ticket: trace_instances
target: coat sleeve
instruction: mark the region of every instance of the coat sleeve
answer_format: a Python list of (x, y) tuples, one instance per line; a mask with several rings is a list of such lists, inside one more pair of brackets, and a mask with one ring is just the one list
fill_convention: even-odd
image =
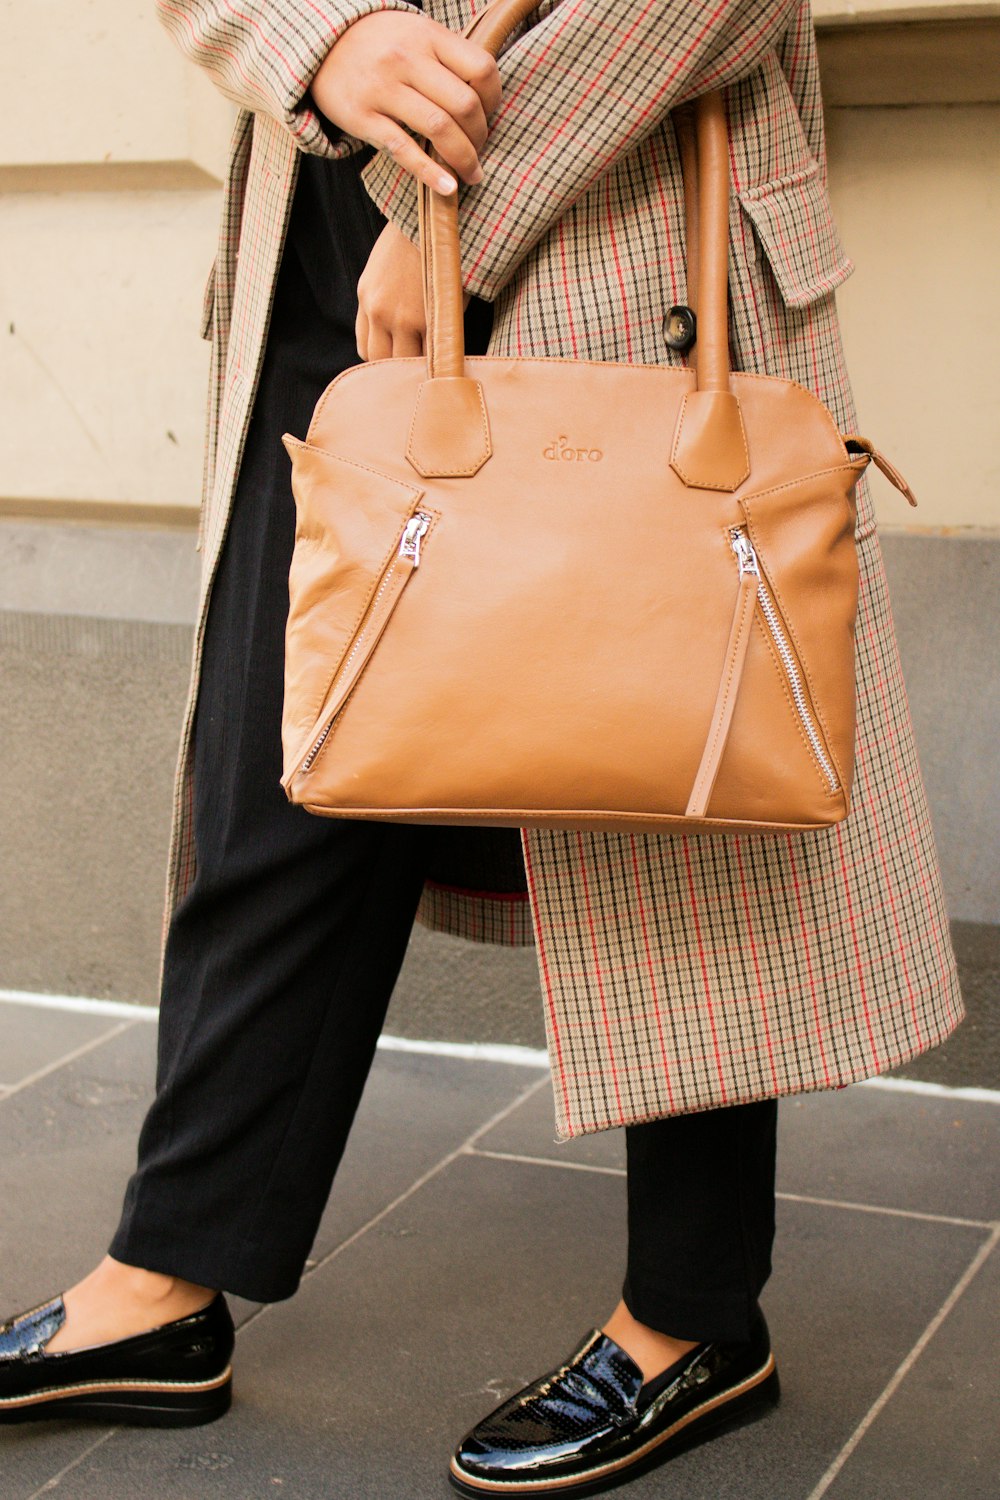
[(384, 10), (416, 10), (405, 0), (155, 0), (159, 18), (185, 54), (205, 69), (222, 92), (244, 109), (266, 113), (285, 125), (301, 150), (333, 158), (346, 156), (361, 146), (362, 141), (325, 125), (307, 95), (311, 82), (332, 46), (352, 23), (369, 14)]
[[(499, 58), (504, 94), (480, 158), (485, 174), (480, 185), (460, 185), (460, 240), (465, 290), (491, 301), (550, 227), (595, 181), (661, 123), (672, 108), (708, 90), (733, 83), (753, 71), (767, 51), (774, 48), (805, 0), (569, 0), (562, 0), (516, 39)], [(380, 151), (361, 174), (375, 205), (413, 240), (418, 236), (415, 181)]]

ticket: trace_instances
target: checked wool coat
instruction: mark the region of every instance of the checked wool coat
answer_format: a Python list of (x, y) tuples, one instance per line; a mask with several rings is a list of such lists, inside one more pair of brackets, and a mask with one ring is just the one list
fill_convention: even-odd
[[(720, 1104), (837, 1086), (882, 1072), (943, 1040), (962, 1016), (931, 828), (914, 747), (871, 503), (862, 485), (858, 521), (861, 591), (857, 641), (858, 739), (852, 813), (835, 829), (798, 835), (644, 836), (538, 831), (524, 835), (528, 899), (428, 885), (420, 915), (439, 928), (484, 941), (536, 942), (555, 1088), (558, 1132), (562, 1137)], [(818, 394), (847, 433), (855, 427), (833, 296), (852, 268), (839, 242), (828, 204), (816, 53), (808, 0), (546, 0), (500, 56), (504, 95), (482, 155), (485, 181), (459, 191), (465, 288), (495, 305), (489, 354), (571, 357), (656, 364), (676, 359), (662, 342), (662, 311), (686, 297), (681, 178), (670, 110), (713, 86), (726, 89), (734, 195), (731, 214), (731, 340), (736, 367), (795, 379)], [(203, 612), (196, 642), (192, 705), (203, 624), (238, 473), (300, 153), (340, 156), (361, 145), (347, 136), (332, 142), (309, 102), (308, 84), (344, 28), (376, 9), (409, 9), (404, 0), (156, 0), (161, 18), (184, 50), (239, 104), (218, 256), (206, 299), (205, 331), (214, 344), (203, 516)], [(412, 237), (417, 233), (412, 181), (381, 152), (366, 167), (363, 181), (378, 207)], [(189, 711), (179, 769), (170, 901), (182, 894), (191, 876)], [(429, 15), (458, 31), (484, 0), (426, 0)]]

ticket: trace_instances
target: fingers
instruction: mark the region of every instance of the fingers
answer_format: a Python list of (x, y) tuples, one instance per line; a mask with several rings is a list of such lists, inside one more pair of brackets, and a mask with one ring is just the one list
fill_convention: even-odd
[(392, 332), (392, 340), (391, 357), (396, 358), (411, 356), (421, 356), (423, 352), (423, 334), (421, 330), (402, 328), (398, 328)]
[[(407, 86), (400, 90), (398, 105), (399, 117), (419, 131), (444, 159), (445, 163), (467, 182), (474, 183), (482, 180), (483, 172), (479, 161), (476, 142), (462, 125), (446, 109), (417, 90)], [(476, 94), (472, 94), (484, 126), (485, 122)], [(439, 164), (436, 169), (440, 176), (442, 170)]]
[[(411, 76), (405, 81), (423, 100), (418, 128), (445, 154), (447, 139), (442, 133), (447, 130), (461, 133), (474, 155), (482, 149), (488, 139), (489, 129), (487, 111), (479, 94), (473, 87), (435, 59), (419, 58), (414, 60)], [(461, 169), (462, 163), (454, 160), (453, 165)]]
[(480, 45), (443, 28), (441, 32), (435, 34), (435, 49), (438, 57), (445, 67), (467, 83), (479, 96), (484, 113), (488, 117), (496, 111), (501, 101), (502, 88), (499, 70), (495, 57)]
[(358, 338), (358, 351), (361, 358), (367, 362), (384, 359), (412, 356), (421, 357), (424, 351), (422, 334), (417, 331), (385, 328), (378, 325), (367, 324), (364, 336)]
[[(446, 195), (457, 191), (457, 180), (443, 169), (407, 133), (396, 119), (385, 116), (375, 116), (365, 130), (363, 138), (390, 155), (399, 165), (433, 190)], [(409, 124), (409, 120), (403, 118), (403, 122)]]
[(359, 305), (355, 326), (357, 352), (362, 360), (370, 362), (377, 359), (422, 356), (424, 352), (424, 326), (393, 320), (390, 314), (368, 316), (363, 306)]
[(368, 360), (368, 319), (360, 305), (355, 323), (356, 345), (357, 352), (361, 360)]
[[(488, 118), (500, 104), (501, 82), (496, 60), (484, 47), (452, 32), (429, 17), (383, 11), (358, 19), (335, 43), (313, 79), (310, 92), (318, 108), (345, 131), (389, 153), (403, 168), (437, 193), (456, 193), (459, 178), (472, 185), (483, 178), (478, 154), (488, 138)], [(427, 140), (426, 152), (409, 132)], [(442, 160), (432, 160), (431, 150)]]

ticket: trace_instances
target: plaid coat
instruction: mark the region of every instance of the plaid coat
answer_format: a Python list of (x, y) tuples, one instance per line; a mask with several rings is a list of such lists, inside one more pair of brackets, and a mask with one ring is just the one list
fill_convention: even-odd
[[(870, 498), (862, 486), (857, 524), (862, 583), (857, 642), (858, 738), (853, 810), (847, 822), (827, 831), (785, 836), (648, 836), (539, 831), (524, 835), (529, 900), (429, 886), (421, 916), (435, 927), (485, 941), (536, 942), (556, 1096), (561, 1137), (705, 1107), (840, 1085), (881, 1072), (942, 1041), (962, 1016), (931, 828), (914, 746)], [(681, 173), (670, 110), (714, 85), (727, 89), (734, 187), (731, 221), (731, 336), (736, 367), (794, 378), (817, 393), (847, 432), (856, 426), (832, 294), (852, 271), (830, 216), (815, 43), (807, 0), (546, 0), (500, 58), (505, 93), (482, 156), (485, 180), (460, 192), (465, 287), (495, 304), (490, 353), (668, 363), (661, 330), (663, 308), (685, 300)], [(300, 152), (339, 156), (360, 145), (347, 137), (332, 145), (307, 99), (308, 85), (329, 47), (352, 21), (375, 10), (409, 8), (397, 0), (156, 0), (161, 17), (180, 45), (239, 105), (217, 260), (206, 298), (205, 329), (214, 344), (203, 514), (203, 610), (196, 640), (192, 705), (204, 619), (240, 464)], [(364, 171), (366, 186), (382, 211), (415, 237), (415, 192), (391, 160), (380, 153)], [(189, 709), (179, 769), (169, 900), (176, 900), (191, 878)], [(483, 0), (426, 0), (430, 15), (458, 30)]]

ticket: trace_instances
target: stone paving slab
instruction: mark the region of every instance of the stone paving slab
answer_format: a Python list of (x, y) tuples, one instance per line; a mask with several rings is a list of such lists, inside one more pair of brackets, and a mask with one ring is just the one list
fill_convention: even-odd
[(13, 1088), (22, 1086), (39, 1071), (114, 1030), (114, 1023), (105, 1017), (10, 1004), (0, 1004), (0, 1096)]
[[(1000, 1107), (947, 1097), (930, 1097), (857, 1085), (849, 1089), (785, 1098), (779, 1105), (778, 1190), (805, 1196), (854, 1201), (905, 1210), (980, 1220), (1000, 1219), (1000, 1176), (996, 1170), (1000, 1146)], [(482, 1147), (504, 1153), (536, 1155), (559, 1161), (615, 1168), (625, 1166), (622, 1132), (603, 1132), (567, 1143), (554, 1141), (552, 1099), (547, 1089), (492, 1131), (481, 1142)]]
[[(102, 1045), (1, 1104), (0, 1201), (21, 1206), (16, 1222), (3, 1225), (2, 1288), (6, 1307), (25, 1307), (83, 1275), (103, 1252), (119, 1214), (122, 1192), (134, 1164), (136, 1138), (152, 1093), (155, 1060), (155, 1028), (146, 1022), (112, 1028)], [(379, 1052), (353, 1134), (314, 1247), (314, 1259), (324, 1256), (342, 1238), (351, 1234), (539, 1075), (535, 1070), (492, 1064)]]
[(998, 1440), (997, 1399), (1000, 1392), (1000, 1345), (995, 1334), (1000, 1303), (1000, 1256), (995, 1250), (920, 1356), (828, 1491), (831, 1500), (995, 1500), (1000, 1489), (1000, 1444)]
[[(0, 1430), (0, 1495), (6, 1500), (210, 1500), (370, 1500), (444, 1500), (446, 1458), (460, 1433), (508, 1392), (559, 1360), (617, 1298), (624, 1257), (624, 1191), (620, 1134), (556, 1145), (547, 1077), (534, 1069), (382, 1052), (379, 1056), (303, 1288), (294, 1300), (263, 1311), (241, 1303), (236, 1403), (229, 1419), (204, 1429), (175, 1433), (51, 1423)], [(992, 1105), (854, 1089), (787, 1102), (782, 1106), (779, 1224), (774, 1276), (764, 1296), (785, 1389), (782, 1407), (764, 1422), (719, 1439), (620, 1491), (639, 1500), (985, 1500), (996, 1493), (1000, 1440), (995, 1419), (997, 1250), (941, 1318), (990, 1236), (984, 1220), (999, 1217), (994, 1190), (1000, 1111)], [(155, 1027), (140, 1022), (119, 1028), (94, 1048), (0, 1102), (1, 1313), (49, 1295), (100, 1254), (134, 1155), (135, 1133), (151, 1089)], [(70, 1030), (13, 1026), (29, 1074), (51, 1040), (56, 1062)]]
[[(197, 1496), (256, 1497), (445, 1500), (444, 1466), (453, 1441), (501, 1396), (559, 1360), (616, 1296), (623, 1252), (623, 1185), (619, 1179), (467, 1156), (456, 1160), (368, 1235), (309, 1277), (297, 1299), (254, 1320), (240, 1335), (238, 1402), (226, 1423), (194, 1433), (118, 1432), (60, 1482), (64, 1500), (192, 1500)], [(767, 1302), (785, 1387), (784, 1405), (763, 1423), (726, 1436), (633, 1483), (626, 1493), (635, 1499), (805, 1500), (967, 1266), (982, 1236), (973, 1231), (890, 1215), (853, 1214), (796, 1203), (782, 1205), (780, 1250)]]

